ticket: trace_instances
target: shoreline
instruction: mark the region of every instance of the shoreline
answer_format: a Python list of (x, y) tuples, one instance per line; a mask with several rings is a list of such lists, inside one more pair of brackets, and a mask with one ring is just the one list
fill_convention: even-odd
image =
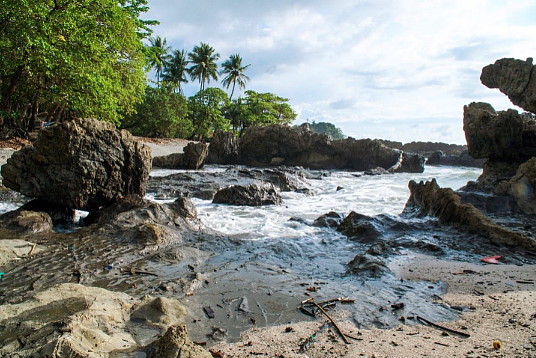
[[(359, 329), (354, 325), (348, 312), (338, 308), (330, 313), (343, 332), (359, 339), (350, 339), (350, 344), (344, 344), (331, 325), (323, 326), (327, 321), (323, 316), (312, 322), (304, 322), (249, 330), (243, 333), (241, 340), (235, 343), (219, 343), (209, 348), (212, 353), (219, 352), (225, 357), (249, 357), (261, 354), (266, 356), (292, 358), (321, 357), (373, 357), (377, 358), (398, 357), (530, 357), (536, 356), (536, 284), (519, 283), (515, 281), (527, 282), (536, 277), (536, 265), (517, 266), (513, 265), (484, 265), (436, 259), (429, 257), (419, 256), (398, 268), (398, 277), (403, 280), (423, 280), (435, 283), (439, 280), (447, 285), (447, 292), (439, 297), (437, 303), (458, 307), (465, 307), (459, 320), (435, 323), (471, 335), (466, 338), (418, 323), (408, 315), (398, 327), (387, 329), (371, 328)], [(315, 338), (304, 352), (299, 351), (304, 342), (316, 332)], [(503, 347), (495, 349), (492, 343), (498, 339)]]

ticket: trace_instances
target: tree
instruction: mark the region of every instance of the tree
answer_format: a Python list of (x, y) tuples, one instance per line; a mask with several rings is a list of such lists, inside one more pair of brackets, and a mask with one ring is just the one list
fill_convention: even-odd
[(151, 68), (155, 68), (156, 72), (157, 82), (158, 86), (160, 83), (160, 77), (164, 68), (168, 65), (168, 61), (170, 61), (171, 57), (169, 54), (170, 48), (167, 44), (167, 40), (165, 38), (163, 39), (159, 36), (154, 37), (150, 37), (149, 40), (150, 44), (149, 49), (149, 64)]
[(205, 82), (208, 84), (211, 78), (217, 81), (217, 66), (216, 62), (219, 58), (220, 55), (207, 43), (200, 43), (200, 45), (194, 47), (192, 52), (188, 54), (189, 62), (193, 64), (188, 70), (192, 80), (199, 80), (200, 84), (200, 91), (205, 90)]
[(243, 73), (250, 65), (242, 66), (242, 59), (239, 54), (232, 54), (222, 65), (223, 69), (220, 74), (227, 74), (227, 76), (222, 80), (222, 84), (228, 89), (232, 82), (232, 90), (229, 98), (231, 99), (234, 94), (235, 86), (238, 82), (239, 87), (243, 89), (245, 88), (245, 84), (249, 79), (249, 77)]
[(345, 138), (345, 137), (341, 129), (337, 127), (333, 124), (328, 122), (314, 122), (313, 120), (313, 122), (309, 124), (312, 130), (317, 133), (326, 134), (332, 139), (335, 140), (339, 140)]
[(264, 125), (284, 123), (289, 123), (293, 121), (297, 115), (288, 103), (288, 99), (269, 93), (259, 93), (248, 89), (245, 93), (245, 98), (240, 98), (231, 105), (228, 111), (233, 126), (235, 130), (241, 133), (246, 127), (257, 125)]
[(135, 135), (151, 137), (173, 138), (174, 137), (186, 138), (191, 136), (193, 128), (189, 117), (188, 103), (185, 97), (174, 92), (164, 84), (160, 87), (155, 88), (149, 86), (146, 88), (144, 100), (136, 106), (136, 113), (126, 116), (122, 123), (121, 128), (127, 129)]
[(190, 119), (192, 123), (193, 127), (192, 139), (199, 140), (203, 140), (209, 138), (215, 130), (230, 130), (230, 125), (229, 120), (225, 115), (227, 108), (230, 103), (226, 93), (222, 89), (216, 88), (208, 88), (197, 93), (197, 94), (189, 98), (188, 102)]
[(171, 84), (172, 90), (178, 89), (179, 94), (183, 94), (182, 93), (181, 83), (188, 83), (186, 76), (188, 62), (186, 58), (186, 50), (175, 50), (170, 60), (164, 69), (163, 80)]
[(144, 11), (141, 1), (89, 0), (68, 1), (64, 0), (47, 1), (37, 0), (11, 0), (2, 2), (0, 10), (0, 115), (5, 127), (23, 127), (23, 131), (31, 130), (39, 112), (47, 113), (47, 120), (69, 117), (94, 117), (118, 123), (123, 113), (132, 111), (135, 104), (141, 100), (145, 84), (143, 46), (140, 33), (143, 22), (138, 19), (139, 11)]

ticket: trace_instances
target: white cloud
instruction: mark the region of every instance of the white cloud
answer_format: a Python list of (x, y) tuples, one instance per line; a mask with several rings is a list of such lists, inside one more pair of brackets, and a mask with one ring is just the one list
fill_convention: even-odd
[[(361, 1), (351, 0), (280, 0), (264, 1), (236, 0), (220, 1), (214, 0), (182, 1), (160, 0), (151, 2), (151, 10), (147, 17), (158, 19), (162, 24), (155, 29), (156, 34), (166, 37), (171, 46), (188, 50), (200, 42), (209, 42), (221, 55), (221, 61), (237, 51), (251, 65), (248, 75), (252, 78), (247, 87), (260, 92), (272, 92), (291, 99), (291, 103), (299, 114), (299, 122), (307, 120), (328, 120), (342, 127), (346, 134), (356, 137), (378, 137), (401, 141), (426, 140), (463, 143), (465, 138), (462, 129), (463, 105), (475, 101), (488, 101), (498, 109), (513, 107), (503, 95), (480, 84), (479, 77), (481, 68), (501, 57), (525, 58), (536, 54), (536, 43), (532, 35), (536, 32), (536, 3), (528, 0), (505, 1), (481, 0), (462, 1), (442, 0)], [(198, 87), (197, 83), (186, 88), (193, 93)]]

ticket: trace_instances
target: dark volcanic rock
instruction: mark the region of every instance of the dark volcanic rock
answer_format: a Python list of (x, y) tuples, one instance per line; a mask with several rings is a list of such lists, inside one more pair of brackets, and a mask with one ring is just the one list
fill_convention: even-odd
[(190, 142), (184, 149), (184, 153), (174, 153), (166, 156), (154, 157), (152, 163), (154, 167), (173, 169), (199, 169), (204, 165), (208, 152), (208, 147), (205, 143), (197, 142)]
[(402, 155), (402, 160), (400, 166), (393, 168), (393, 172), (397, 172), (398, 173), (402, 172), (411, 173), (421, 173), (424, 171), (424, 167), (425, 159), (422, 155), (418, 154), (409, 154), (405, 152)]
[(467, 149), (459, 154), (446, 154), (441, 151), (437, 151), (431, 154), (427, 160), (425, 164), (435, 166), (435, 165), (454, 166), (461, 166), (481, 168), (483, 167), (485, 160), (483, 159), (476, 159), (470, 156)]
[(49, 127), (40, 131), (33, 145), (27, 146), (13, 155), (2, 168), (3, 185), (27, 196), (46, 200), (56, 205), (91, 211), (108, 204), (116, 197), (133, 193), (144, 195), (146, 182), (151, 168), (150, 148), (134, 140), (130, 133), (116, 130), (113, 124), (91, 119), (79, 119)]
[(339, 226), (343, 219), (343, 217), (338, 213), (331, 211), (319, 217), (313, 222), (313, 226), (320, 227), (330, 227), (335, 228)]
[(234, 134), (230, 132), (225, 132), (220, 130), (215, 132), (212, 138), (211, 138), (207, 160), (206, 160), (208, 164), (221, 164), (232, 165), (237, 164), (238, 158), (238, 147), (239, 143), (238, 139)]
[(462, 204), (459, 196), (451, 188), (440, 188), (434, 178), (434, 180), (425, 183), (421, 182), (418, 184), (414, 181), (410, 181), (409, 186), (411, 194), (406, 205), (405, 212), (420, 216), (424, 216), (429, 215), (437, 217), (441, 223), (454, 225), (467, 230), (487, 237), (494, 243), (523, 247), (532, 249), (536, 248), (536, 240), (532, 238), (499, 226), (483, 214), (471, 204)]
[(348, 263), (348, 269), (349, 273), (375, 277), (380, 276), (390, 271), (384, 261), (378, 257), (368, 254), (360, 255), (355, 256), (353, 260)]
[(377, 226), (375, 219), (368, 216), (357, 213), (352, 211), (341, 223), (337, 229), (340, 232), (345, 235), (352, 240), (355, 240), (361, 242), (373, 242), (378, 239), (381, 235), (381, 230)]
[(227, 204), (232, 205), (256, 206), (281, 204), (281, 198), (273, 184), (251, 184), (243, 186), (239, 185), (229, 186), (218, 191), (214, 197), (213, 203)]
[(386, 146), (377, 140), (364, 139), (358, 140), (351, 138), (341, 140), (331, 141), (327, 135), (319, 134), (312, 132), (307, 124), (296, 127), (292, 127), (284, 125), (272, 125), (264, 127), (248, 127), (240, 139), (238, 163), (253, 166), (265, 166), (276, 165), (299, 166), (315, 169), (348, 169), (362, 171), (379, 167), (388, 169), (399, 164), (401, 157), (401, 152)]
[(519, 114), (516, 110), (510, 109), (506, 111), (502, 111), (496, 112), (492, 106), (486, 103), (476, 103), (474, 102), (464, 107), (464, 119), (463, 119), (465, 135), (467, 140), (469, 154), (474, 158), (488, 158), (492, 160), (498, 160), (521, 163), (536, 155), (536, 121), (532, 115), (528, 114)]
[(526, 61), (510, 58), (504, 58), (498, 60), (494, 63), (483, 68), (480, 79), (483, 84), (490, 88), (497, 88), (503, 93), (507, 95), (511, 102), (529, 112), (536, 113), (536, 66), (533, 65), (533, 59), (529, 57)]
[(148, 190), (156, 193), (160, 196), (165, 198), (181, 196), (191, 197), (195, 197), (207, 200), (212, 200), (216, 192), (225, 187), (232, 185), (245, 185), (263, 182), (271, 183), (278, 187), (280, 191), (294, 191), (302, 193), (310, 193), (310, 187), (307, 180), (311, 174), (302, 168), (293, 168), (281, 167), (266, 169), (258, 169), (231, 167), (222, 172), (193, 172), (173, 174), (165, 177), (151, 177), (148, 186)]

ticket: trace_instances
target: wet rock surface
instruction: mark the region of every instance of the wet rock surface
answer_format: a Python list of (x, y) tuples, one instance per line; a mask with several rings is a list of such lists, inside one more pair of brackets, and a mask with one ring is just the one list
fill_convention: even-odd
[(293, 191), (307, 193), (310, 191), (310, 187), (307, 183), (307, 179), (313, 177), (317, 177), (321, 174), (316, 173), (312, 173), (301, 168), (292, 168), (282, 167), (266, 169), (261, 169), (238, 167), (229, 167), (224, 170), (217, 172), (190, 172), (173, 174), (162, 177), (151, 177), (148, 184), (148, 190), (155, 193), (157, 198), (161, 198), (165, 199), (179, 196), (194, 197), (208, 200), (212, 200), (214, 196), (220, 189), (233, 185), (246, 185), (262, 183), (271, 183), (281, 191)]
[(56, 205), (91, 211), (106, 205), (118, 196), (133, 193), (144, 195), (146, 182), (151, 166), (150, 149), (135, 140), (128, 132), (116, 130), (113, 124), (91, 119), (79, 119), (49, 127), (40, 131), (34, 143), (14, 153), (2, 168), (3, 185), (30, 197), (46, 200)]
[(410, 181), (409, 186), (411, 193), (406, 206), (405, 211), (414, 215), (420, 216), (429, 215), (439, 218), (440, 222), (459, 226), (471, 232), (480, 234), (486, 236), (494, 243), (503, 244), (530, 249), (536, 249), (536, 241), (533, 237), (507, 229), (495, 223), (472, 205), (461, 203), (461, 199), (451, 188), (440, 188), (436, 181), (434, 180), (425, 183), (423, 182), (417, 183), (414, 181)]
[(220, 189), (215, 195), (212, 203), (233, 205), (252, 206), (275, 205), (281, 204), (281, 197), (275, 188), (273, 184), (250, 184), (245, 186), (235, 185)]

